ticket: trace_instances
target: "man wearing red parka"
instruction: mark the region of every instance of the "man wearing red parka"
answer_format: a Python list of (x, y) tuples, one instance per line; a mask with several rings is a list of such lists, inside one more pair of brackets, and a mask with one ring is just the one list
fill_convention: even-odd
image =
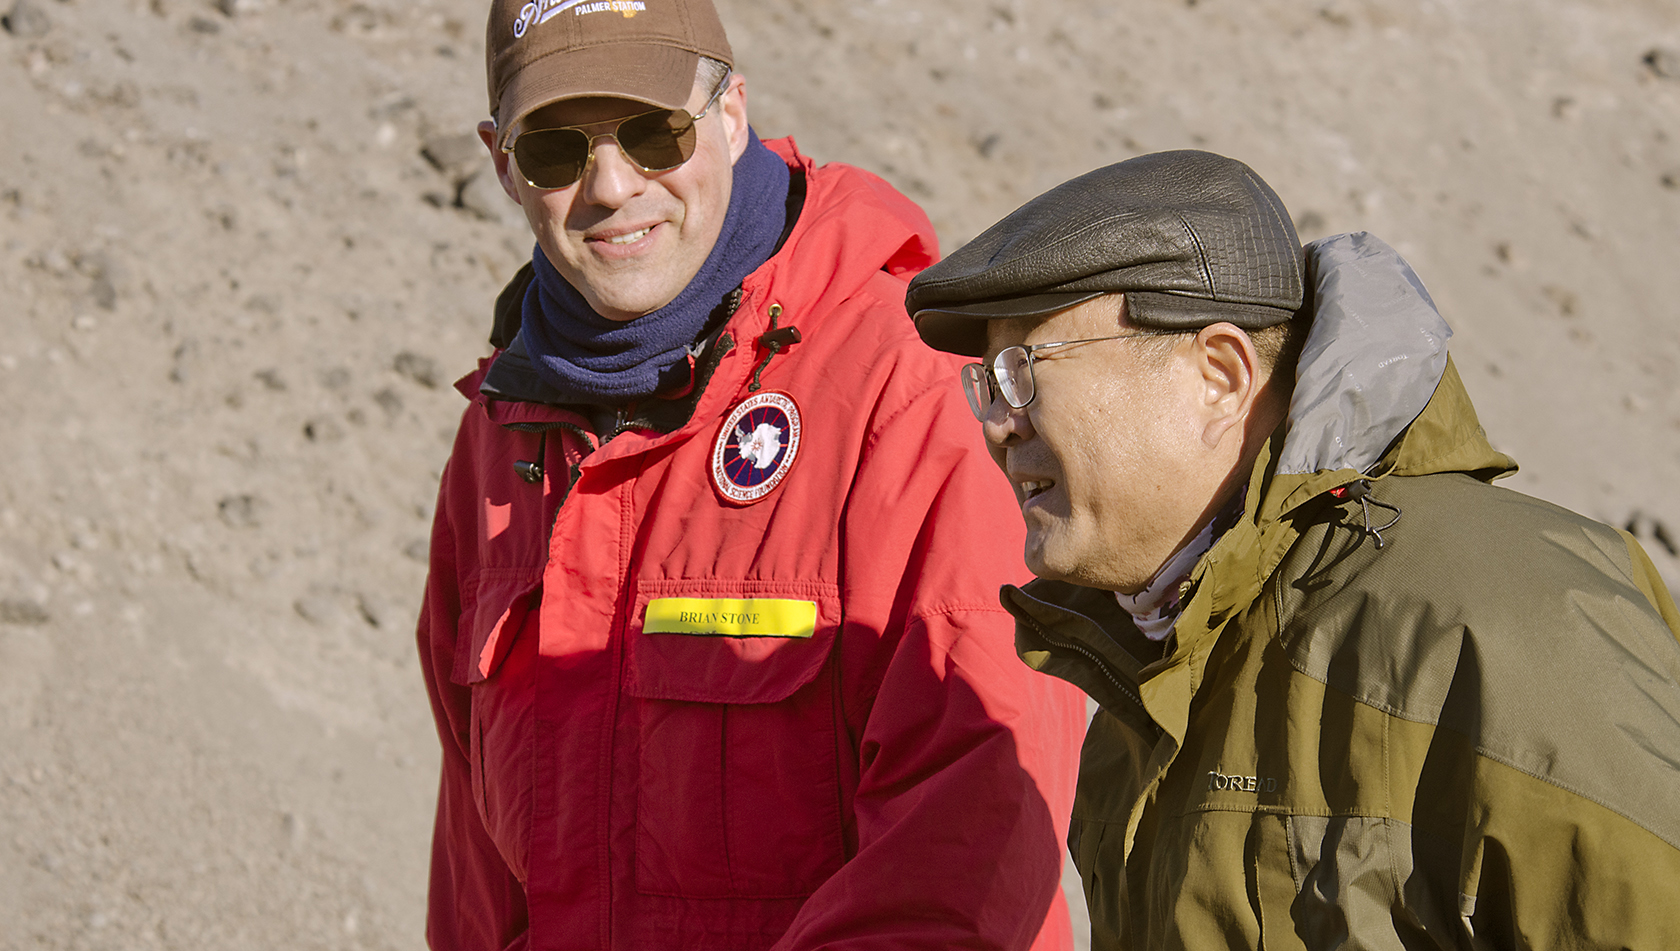
[(532, 259), (497, 300), (495, 353), (456, 386), (470, 402), (442, 481), (418, 641), (443, 747), (427, 938), (434, 949), (1069, 948), (1072, 930), (1057, 885), (1084, 713), (1078, 694), (1018, 662), (997, 587), (1025, 580), (1012, 495), (975, 437), (951, 359), (922, 345), (901, 306), (907, 280), (936, 259), (936, 241), (922, 211), (875, 176), (843, 165), (816, 166), (788, 140), (760, 143), (746, 122), (745, 90), (715, 12), (706, 0), (494, 0), (488, 34), (491, 116), (480, 128), (505, 190), (524, 208), (537, 242)]

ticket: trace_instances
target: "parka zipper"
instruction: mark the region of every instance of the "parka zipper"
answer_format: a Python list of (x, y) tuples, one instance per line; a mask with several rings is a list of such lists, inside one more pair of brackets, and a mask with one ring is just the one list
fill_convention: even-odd
[(573, 423), (562, 421), (539, 423), (509, 423), (503, 424), (504, 428), (516, 431), (538, 433), (546, 432), (559, 428), (569, 429), (583, 438), (587, 444), (589, 434), (581, 427)]
[(1159, 733), (1161, 729), (1155, 722), (1138, 694), (1122, 682), (1108, 664), (1095, 652), (1081, 645), (1058, 640), (1050, 636), (1047, 630), (1035, 618), (1027, 617), (1027, 622), (1043, 640), (1055, 647), (1078, 652), (1090, 660), (1094, 665), (1123, 696), (1133, 702), (1144, 714)]
[(627, 430), (630, 416), (629, 408), (621, 405), (616, 411), (615, 423), (612, 432), (600, 440), (604, 444)]

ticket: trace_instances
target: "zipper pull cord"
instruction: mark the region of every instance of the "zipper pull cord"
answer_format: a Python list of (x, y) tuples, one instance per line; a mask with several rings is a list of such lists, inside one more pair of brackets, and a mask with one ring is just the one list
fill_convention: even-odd
[(535, 462), (524, 460), (516, 460), (513, 465), (515, 471), (521, 480), (529, 484), (538, 484), (542, 481), (544, 473), (544, 463), (546, 459), (546, 430), (541, 430), (539, 434), (539, 444)]
[[(1352, 499), (1359, 501), (1362, 507), (1365, 533), (1374, 539), (1376, 549), (1380, 550), (1385, 546), (1386, 542), (1381, 533), (1392, 529), (1399, 521), (1404, 512), (1397, 506), (1370, 497), (1371, 487), (1369, 480), (1362, 479), (1330, 490), (1330, 494), (1339, 500)], [(1387, 523), (1374, 529), (1371, 524), (1370, 509), (1371, 504), (1394, 512), (1394, 517)]]
[(756, 368), (748, 388), (749, 392), (755, 392), (761, 388), (761, 375), (770, 362), (784, 347), (800, 342), (802, 338), (797, 328), (793, 326), (778, 329), (778, 319), (782, 313), (781, 304), (772, 304), (769, 309), (770, 323), (770, 330), (757, 338), (757, 342), (768, 351), (766, 355)]

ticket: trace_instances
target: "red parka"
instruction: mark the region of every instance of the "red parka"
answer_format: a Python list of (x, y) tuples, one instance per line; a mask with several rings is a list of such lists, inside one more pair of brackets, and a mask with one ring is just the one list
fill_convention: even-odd
[[(923, 346), (903, 310), (904, 283), (936, 256), (932, 229), (918, 208), (875, 176), (843, 165), (816, 167), (787, 141), (770, 143), (806, 181), (805, 205), (780, 251), (748, 278), (688, 420), (669, 432), (630, 428), (601, 443), (584, 418), (541, 403), (491, 400), (478, 391), (491, 359), (458, 384), (470, 405), (442, 480), (418, 642), (443, 746), (427, 937), (436, 951), (502, 949), (1066, 948), (1072, 934), (1057, 882), (1084, 720), (1082, 698), (1066, 684), (1031, 672), (1013, 653), (1013, 619), (997, 605), (999, 584), (1023, 581), (1021, 524), (1005, 479), (991, 464), (957, 385), (957, 363)], [(780, 482), (753, 502), (728, 498), (730, 475), (712, 473), (719, 452), (747, 483), (780, 473)], [(792, 412), (723, 424), (734, 407), (764, 392)], [(801, 335), (767, 362), (772, 317)], [(769, 450), (747, 446), (753, 424), (769, 418)]]

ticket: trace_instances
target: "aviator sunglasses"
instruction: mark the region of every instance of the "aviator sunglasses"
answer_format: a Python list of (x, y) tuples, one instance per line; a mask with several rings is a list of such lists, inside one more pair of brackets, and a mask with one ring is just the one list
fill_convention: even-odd
[[(562, 189), (576, 183), (592, 158), (594, 142), (601, 137), (613, 138), (624, 155), (644, 172), (668, 171), (681, 165), (693, 156), (696, 141), (695, 124), (708, 113), (727, 87), (732, 71), (727, 71), (698, 114), (690, 115), (686, 110), (655, 110), (619, 119), (568, 127), (537, 129), (519, 132), (501, 150), (512, 155), (517, 169), (531, 186), (542, 189)], [(591, 134), (584, 129), (612, 124), (608, 131)]]

